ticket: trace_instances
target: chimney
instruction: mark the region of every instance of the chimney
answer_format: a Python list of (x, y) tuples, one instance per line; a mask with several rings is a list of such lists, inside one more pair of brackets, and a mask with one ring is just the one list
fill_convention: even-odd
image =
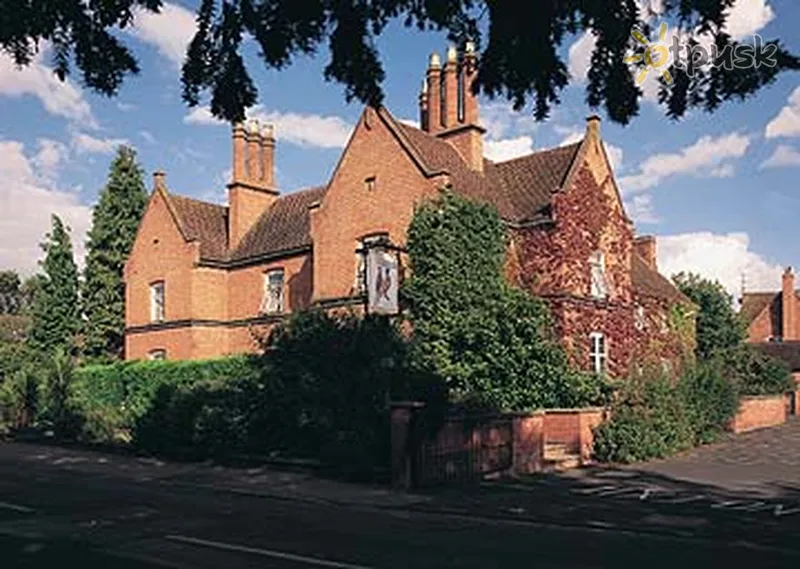
[(787, 341), (796, 340), (795, 313), (796, 315), (796, 303), (794, 275), (791, 267), (787, 267), (782, 276), (782, 291), (781, 295), (782, 313), (782, 337), (783, 341)]
[(275, 184), (274, 177), (274, 154), (275, 148), (274, 127), (270, 124), (265, 124), (262, 129), (260, 138), (262, 163), (261, 168), (261, 184), (266, 188), (274, 188)]
[(228, 232), (230, 249), (237, 247), (246, 233), (266, 210), (273, 204), (279, 193), (274, 187), (274, 140), (271, 126), (266, 124), (262, 132), (257, 121), (251, 121), (248, 129), (241, 123), (233, 124), (233, 160), (232, 179), (228, 186)]
[(586, 118), (586, 126), (585, 135), (588, 139), (590, 137), (599, 138), (600, 134), (600, 127), (601, 119), (597, 114), (592, 114)]
[(261, 145), (260, 126), (258, 120), (252, 119), (247, 130), (247, 162), (248, 180), (253, 184), (258, 185), (262, 177), (261, 170), (262, 166), (261, 153)]
[(419, 96), (419, 108), (420, 112), (419, 119), (421, 130), (428, 132), (428, 81), (423, 79), (421, 90)]
[(165, 190), (166, 190), (166, 186), (165, 181), (166, 175), (164, 171), (159, 169), (153, 173), (153, 189), (155, 190), (159, 188)]
[(456, 47), (451, 45), (447, 50), (447, 56), (443, 74), (444, 94), (444, 102), (442, 112), (444, 129), (450, 129), (456, 127), (459, 122), (459, 73)]
[(648, 235), (646, 236), (639, 236), (634, 239), (634, 245), (635, 253), (640, 256), (650, 268), (657, 271), (657, 261), (656, 240), (654, 236)]
[[(445, 129), (436, 132), (431, 128), (429, 132), (447, 141), (459, 152), (467, 166), (474, 171), (483, 173), (483, 136), (485, 129), (480, 125), (477, 98), (472, 93), (471, 88), (477, 74), (477, 60), (474, 43), (468, 41), (465, 46), (464, 55), (459, 65), (456, 49), (451, 46), (448, 50), (448, 57), (444, 73), (445, 95), (442, 113), (445, 117)], [(429, 96), (429, 120), (433, 122), (433, 110), (430, 105), (434, 99)]]
[(427, 72), (427, 81), (428, 85), (427, 90), (428, 99), (427, 106), (428, 115), (427, 126), (427, 132), (434, 134), (442, 130), (441, 101), (441, 68), (439, 55), (435, 53), (431, 53), (429, 61), (429, 66)]

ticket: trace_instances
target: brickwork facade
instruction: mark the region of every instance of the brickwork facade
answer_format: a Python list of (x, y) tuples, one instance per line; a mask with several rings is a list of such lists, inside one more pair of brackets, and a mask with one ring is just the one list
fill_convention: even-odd
[[(632, 222), (627, 217), (599, 133), (599, 118), (589, 118), (583, 142), (500, 163), (482, 160), (482, 135), (476, 99), (465, 85), (474, 77), (474, 53), (468, 52), (460, 60), (451, 51), (443, 67), (437, 57), (431, 58), (427, 85), (420, 96), (422, 130), (398, 122), (384, 108), (365, 108), (329, 181), (323, 186), (283, 195), (274, 190), (272, 131), (233, 126), (233, 175), (227, 208), (172, 195), (160, 174), (126, 268), (126, 358), (139, 359), (159, 354), (171, 359), (203, 358), (258, 350), (257, 339), (286, 314), (315, 305), (333, 306), (358, 303), (358, 249), (363, 238), (381, 234), (402, 249), (415, 207), (446, 186), (470, 199), (494, 202), (509, 228), (507, 275), (511, 282), (546, 300), (552, 309), (554, 328), (576, 364), (589, 368), (594, 365), (590, 335), (604, 335), (604, 370), (620, 376), (645, 357), (675, 361), (694, 341), (663, 324), (676, 306), (691, 304), (656, 272), (654, 253), (643, 261), (638, 254)], [(281, 310), (264, 312), (264, 301), (270, 274), (283, 274)], [(151, 284), (164, 282), (164, 319), (153, 322)], [(606, 294), (593, 295), (593, 260), (600, 254)], [(440, 87), (445, 89), (444, 101), (438, 107)]]

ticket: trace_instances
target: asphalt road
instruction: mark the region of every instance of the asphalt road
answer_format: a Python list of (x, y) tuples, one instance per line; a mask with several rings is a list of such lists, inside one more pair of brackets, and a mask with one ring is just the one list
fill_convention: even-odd
[[(65, 567), (129, 569), (159, 567), (236, 569), (250, 567), (293, 569), (324, 567), (344, 569), (379, 568), (499, 567), (521, 562), (534, 567), (593, 567), (664, 566), (707, 567), (724, 565), (768, 567), (797, 566), (800, 560), (795, 538), (782, 545), (756, 539), (759, 529), (755, 523), (745, 545), (741, 535), (717, 535), (714, 539), (646, 533), (574, 523), (583, 513), (577, 496), (575, 505), (564, 504), (564, 522), (571, 515), (569, 527), (559, 525), (551, 512), (543, 522), (490, 519), (477, 515), (454, 515), (396, 509), (337, 506), (251, 496), (184, 485), (177, 486), (157, 480), (138, 480), (106, 473), (70, 472), (47, 463), (22, 462), (12, 453), (0, 453), (0, 567)], [(625, 502), (608, 502), (624, 517)], [(547, 489), (533, 497), (548, 505)]]

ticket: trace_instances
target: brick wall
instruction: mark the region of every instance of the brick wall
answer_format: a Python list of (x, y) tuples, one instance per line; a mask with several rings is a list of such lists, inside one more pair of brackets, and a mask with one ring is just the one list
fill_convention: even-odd
[(742, 397), (738, 411), (731, 423), (730, 428), (734, 433), (741, 433), (761, 428), (774, 426), (782, 424), (786, 421), (787, 411), (786, 399), (784, 395), (775, 395), (773, 396), (764, 396)]
[[(406, 240), (406, 231), (414, 211), (414, 206), (424, 198), (436, 195), (436, 182), (426, 179), (419, 169), (402, 149), (395, 137), (374, 110), (367, 109), (359, 121), (329, 185), (326, 196), (319, 208), (312, 211), (312, 238), (314, 245), (314, 266), (315, 300), (353, 295), (356, 270), (356, 248), (360, 238), (371, 233), (387, 232), (394, 243), (403, 244)], [(374, 189), (367, 190), (365, 179), (375, 177)]]

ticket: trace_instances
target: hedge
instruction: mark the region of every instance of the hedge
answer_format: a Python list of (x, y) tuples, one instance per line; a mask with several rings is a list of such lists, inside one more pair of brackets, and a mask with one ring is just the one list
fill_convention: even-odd
[(221, 385), (233, 380), (251, 378), (260, 372), (260, 366), (257, 358), (246, 356), (237, 356), (201, 361), (140, 361), (122, 362), (109, 365), (93, 365), (75, 370), (70, 392), (70, 401), (75, 409), (83, 415), (85, 422), (85, 435), (94, 441), (128, 440), (138, 420), (151, 410), (157, 394), (162, 387), (183, 388), (202, 382), (209, 382)]

